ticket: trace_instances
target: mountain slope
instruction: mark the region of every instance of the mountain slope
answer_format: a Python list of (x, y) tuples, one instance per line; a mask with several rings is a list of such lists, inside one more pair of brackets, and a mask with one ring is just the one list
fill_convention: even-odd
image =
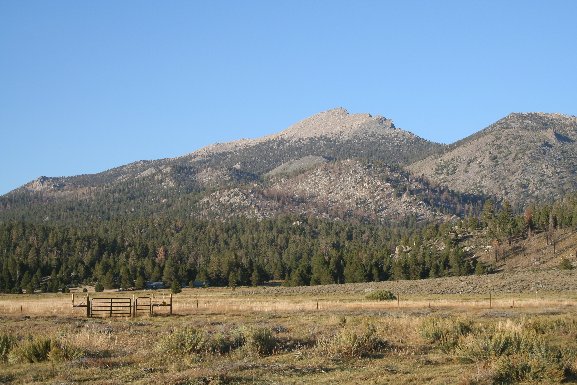
[[(199, 203), (202, 215), (208, 218), (226, 218), (240, 215), (262, 219), (274, 217), (280, 213), (287, 214), (310, 214), (323, 218), (347, 220), (355, 218), (371, 222), (380, 222), (410, 218), (418, 220), (429, 220), (440, 219), (442, 203), (430, 196), (439, 198), (440, 192), (432, 191), (425, 181), (412, 178), (407, 173), (383, 164), (364, 163), (358, 160), (349, 159), (341, 161), (310, 163), (308, 168), (288, 174), (279, 172), (262, 183), (226, 189), (220, 189), (204, 197)], [(453, 206), (453, 212), (458, 210)]]
[(409, 170), (418, 175), (422, 175), (453, 190), (477, 194), (487, 194), (520, 205), (533, 201), (547, 201), (560, 197), (567, 192), (574, 191), (577, 187), (577, 117), (557, 114), (533, 113), (513, 113), (479, 132), (448, 147), (444, 153), (430, 156), (409, 166)]
[[(55, 178), (41, 177), (6, 195), (0, 202), (0, 210), (15, 212), (26, 209), (30, 216), (34, 210), (41, 211), (41, 215), (53, 218), (62, 216), (63, 205), (71, 208), (63, 211), (86, 212), (91, 217), (98, 218), (122, 215), (166, 213), (168, 209), (193, 215), (198, 211), (203, 215), (222, 216), (216, 211), (205, 207), (211, 196), (228, 194), (236, 189), (246, 192), (253, 186), (258, 193), (255, 204), (266, 208), (261, 215), (270, 216), (288, 209), (272, 202), (264, 194), (275, 175), (299, 174), (326, 162), (338, 162), (352, 159), (385, 163), (392, 165), (404, 165), (441, 150), (443, 146), (420, 138), (408, 132), (396, 128), (390, 120), (365, 114), (349, 114), (345, 109), (340, 108), (319, 113), (275, 134), (255, 139), (247, 139), (209, 146), (178, 158), (136, 162), (97, 174)], [(326, 198), (308, 196), (292, 200), (300, 212), (318, 212), (318, 201)], [(345, 206), (351, 204), (350, 199), (340, 195), (331, 204)], [(381, 217), (378, 208), (368, 206), (359, 211), (370, 216), (367, 210), (377, 210), (371, 215)], [(355, 196), (362, 200), (362, 192)], [(347, 188), (354, 189), (350, 183)]]

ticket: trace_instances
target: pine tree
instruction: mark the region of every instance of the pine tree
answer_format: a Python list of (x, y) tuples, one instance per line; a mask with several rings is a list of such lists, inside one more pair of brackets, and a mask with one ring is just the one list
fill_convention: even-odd
[(180, 283), (179, 284), (178, 280), (174, 280), (171, 285), (171, 291), (173, 294), (177, 294), (181, 292), (182, 290)]
[(312, 258), (311, 267), (311, 276), (310, 285), (318, 285), (329, 284), (334, 283), (333, 278), (330, 271), (328, 261), (321, 255), (316, 255)]

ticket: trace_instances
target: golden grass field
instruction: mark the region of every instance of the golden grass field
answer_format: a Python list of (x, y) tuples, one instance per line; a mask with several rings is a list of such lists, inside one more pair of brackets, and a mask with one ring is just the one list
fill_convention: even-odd
[[(304, 288), (300, 291), (292, 288), (227, 288), (187, 289), (173, 297), (173, 316), (167, 316), (167, 308), (159, 308), (155, 317), (144, 315), (133, 318), (86, 318), (84, 308), (73, 308), (71, 294), (0, 295), (0, 306), (0, 383), (14, 384), (326, 384), (448, 384), (547, 383), (577, 383), (577, 293), (572, 291), (493, 294), (467, 294), (400, 293), (398, 301), (373, 301), (365, 299), (368, 288), (351, 290), (347, 285), (334, 286), (332, 291)], [(88, 293), (94, 297), (148, 295), (153, 292), (124, 292), (117, 293)], [(155, 291), (154, 298), (167, 301), (168, 292)], [(48, 347), (46, 357), (37, 352), (40, 346)], [(75, 303), (82, 302), (83, 294), (76, 294)]]

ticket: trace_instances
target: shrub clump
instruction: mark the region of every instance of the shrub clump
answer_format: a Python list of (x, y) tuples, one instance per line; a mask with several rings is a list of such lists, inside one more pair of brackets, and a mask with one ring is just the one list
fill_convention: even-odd
[(231, 352), (245, 345), (246, 341), (246, 337), (242, 331), (238, 329), (234, 329), (228, 332), (220, 332), (210, 335), (209, 343), (210, 349), (210, 353), (217, 354), (226, 354)]
[(246, 341), (244, 334), (239, 330), (236, 329), (231, 331), (212, 334), (192, 327), (188, 327), (178, 330), (166, 335), (159, 340), (158, 345), (158, 349), (163, 353), (175, 356), (213, 354), (225, 354), (243, 346)]
[(457, 346), (461, 338), (471, 333), (473, 329), (473, 325), (472, 321), (458, 318), (454, 319), (448, 318), (441, 318), (433, 317), (424, 319), (421, 325), (420, 332), (422, 337), (429, 343), (437, 344), (442, 351), (446, 353), (452, 352)]
[(195, 354), (201, 354), (209, 351), (208, 333), (191, 327), (187, 327), (181, 330), (178, 330), (161, 338), (159, 342), (159, 349), (164, 353), (175, 356)]
[(247, 340), (247, 348), (251, 351), (259, 355), (269, 355), (273, 353), (277, 345), (277, 340), (270, 329), (266, 328), (257, 328), (252, 330), (248, 333)]
[(574, 358), (574, 353), (564, 351), (549, 344), (546, 336), (536, 332), (531, 324), (515, 324), (508, 322), (486, 330), (481, 330), (477, 333), (471, 334), (461, 340), (454, 352), (461, 358), (471, 362), (486, 362), (490, 364), (492, 371), (492, 379), (494, 383), (505, 384), (516, 383), (525, 381), (536, 382), (545, 380), (560, 383), (572, 369), (571, 363)]
[(543, 357), (534, 357), (530, 354), (515, 354), (501, 357), (494, 364), (493, 382), (500, 384), (513, 384), (523, 382), (540, 383), (544, 381), (548, 381), (548, 383), (562, 383), (565, 378), (565, 370), (559, 362), (549, 360)]
[(8, 361), (11, 363), (35, 363), (49, 360), (55, 362), (71, 360), (82, 356), (81, 352), (65, 343), (54, 339), (39, 337), (34, 338), (30, 337), (29, 338), (20, 343), (13, 345), (12, 348), (8, 354)]
[(368, 357), (376, 353), (386, 346), (386, 342), (379, 338), (376, 328), (373, 324), (367, 324), (361, 332), (348, 328), (342, 329), (334, 335), (319, 339), (316, 346), (316, 351), (321, 354), (337, 359), (344, 359)]
[(395, 300), (398, 298), (391, 291), (385, 290), (376, 290), (378, 291), (373, 291), (367, 294), (365, 297), (367, 300), (378, 301), (390, 301)]

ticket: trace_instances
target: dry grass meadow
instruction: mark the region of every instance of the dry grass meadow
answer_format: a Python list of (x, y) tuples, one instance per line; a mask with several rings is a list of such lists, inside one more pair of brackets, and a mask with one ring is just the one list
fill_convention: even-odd
[[(15, 384), (388, 384), (488, 384), (513, 383), (577, 383), (577, 295), (575, 291), (508, 293), (487, 293), (435, 293), (442, 281), (430, 280), (420, 293), (398, 287), (398, 300), (384, 301), (368, 300), (366, 294), (389, 287), (367, 284), (295, 289), (273, 287), (225, 289), (187, 289), (174, 296), (173, 316), (168, 316), (165, 308), (159, 309), (156, 317), (145, 315), (132, 318), (86, 318), (84, 308), (72, 308), (71, 294), (0, 295), (0, 383)], [(126, 297), (151, 294), (126, 292), (99, 295)], [(156, 291), (155, 298), (168, 298), (168, 294)], [(75, 302), (81, 302), (82, 295), (78, 295)]]

